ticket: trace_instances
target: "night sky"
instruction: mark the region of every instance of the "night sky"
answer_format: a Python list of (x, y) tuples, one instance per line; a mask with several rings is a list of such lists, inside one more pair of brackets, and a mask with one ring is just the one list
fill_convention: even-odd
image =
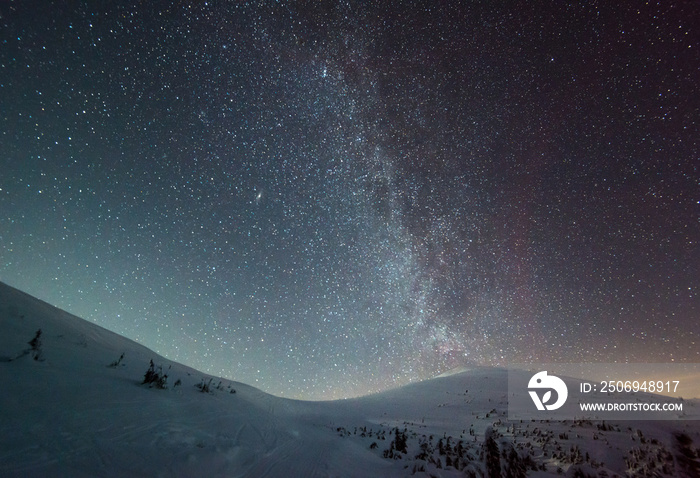
[(171, 359), (287, 397), (321, 399), (356, 396), (431, 377), (465, 363), (502, 366), (517, 362), (700, 362), (700, 7), (697, 2), (395, 2), (193, 2), (23, 1), (0, 2), (0, 280), (145, 345)]

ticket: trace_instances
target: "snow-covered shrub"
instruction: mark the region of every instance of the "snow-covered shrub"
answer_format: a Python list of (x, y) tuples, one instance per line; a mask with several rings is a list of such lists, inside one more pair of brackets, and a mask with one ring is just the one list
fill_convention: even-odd
[(199, 384), (194, 385), (203, 393), (210, 393), (211, 391), (211, 383), (213, 379), (210, 378), (208, 382), (207, 383), (203, 377), (202, 380)]
[(167, 389), (167, 374), (162, 373), (162, 366), (158, 366), (157, 370), (152, 360), (150, 360), (150, 365), (147, 371), (144, 376), (142, 384), (148, 384), (157, 388), (162, 389)]

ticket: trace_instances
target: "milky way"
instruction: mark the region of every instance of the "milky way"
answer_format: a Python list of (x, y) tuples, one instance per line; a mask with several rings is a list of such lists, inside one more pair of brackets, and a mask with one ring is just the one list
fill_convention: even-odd
[(465, 364), (503, 365), (531, 361), (700, 361), (700, 171), (700, 62), (699, 7), (692, 2), (616, 5), (515, 2), (402, 2), (400, 6), (323, 2), (135, 2), (21, 2), (0, 4), (0, 162), (0, 280), (137, 341), (174, 360), (284, 396), (316, 399), (355, 396), (421, 380)]

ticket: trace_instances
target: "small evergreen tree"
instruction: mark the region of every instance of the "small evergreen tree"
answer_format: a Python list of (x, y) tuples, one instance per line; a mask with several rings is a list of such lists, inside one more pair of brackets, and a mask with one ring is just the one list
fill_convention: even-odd
[(495, 439), (496, 432), (489, 426), (485, 432), (485, 441), (483, 446), (484, 458), (488, 478), (501, 478), (500, 454), (498, 444)]
[(125, 354), (123, 353), (122, 353), (118, 360), (114, 361), (108, 365), (108, 367), (113, 368), (115, 368), (119, 366), (124, 358)]
[(151, 358), (150, 363), (150, 365), (146, 373), (145, 372), (144, 378), (142, 382), (142, 384), (150, 384), (154, 382), (158, 379), (158, 376), (155, 370), (155, 366)]
[(27, 343), (31, 346), (31, 352), (33, 355), (34, 360), (40, 360), (42, 355), (42, 349), (41, 351), (42, 342), (41, 340), (42, 330), (38, 329), (33, 339)]
[(405, 432), (400, 432), (398, 428), (395, 428), (395, 447), (396, 451), (403, 453), (407, 453), (407, 437)]

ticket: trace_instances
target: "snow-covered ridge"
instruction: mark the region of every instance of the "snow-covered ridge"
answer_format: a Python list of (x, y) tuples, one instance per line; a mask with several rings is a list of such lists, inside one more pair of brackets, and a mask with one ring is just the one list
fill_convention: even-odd
[[(586, 421), (550, 422), (507, 422), (507, 374), (504, 369), (467, 368), (427, 381), (366, 397), (332, 402), (306, 402), (277, 398), (247, 385), (212, 377), (164, 358), (138, 344), (0, 283), (0, 476), (200, 476), (255, 477), (528, 476), (637, 476), (700, 477), (700, 421), (603, 423)], [(153, 372), (167, 379), (142, 384), (153, 360)]]

